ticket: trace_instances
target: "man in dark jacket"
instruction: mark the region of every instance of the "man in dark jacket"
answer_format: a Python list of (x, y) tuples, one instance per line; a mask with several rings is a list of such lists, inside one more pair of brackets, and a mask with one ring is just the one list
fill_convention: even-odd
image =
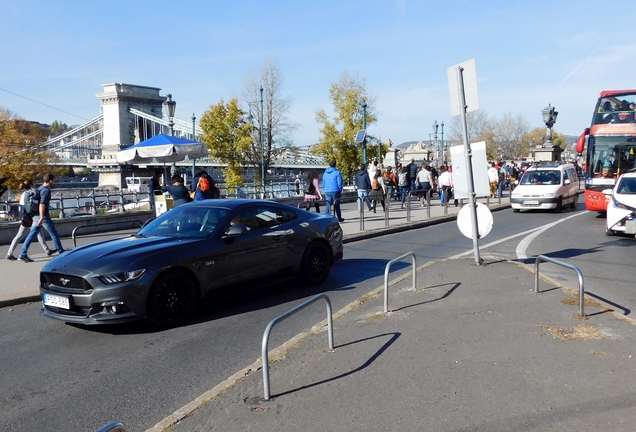
[(409, 182), (409, 187), (412, 195), (417, 189), (418, 184), (416, 180), (416, 179), (419, 169), (416, 163), (415, 164), (415, 159), (411, 159), (411, 163), (406, 166)]
[(359, 171), (356, 173), (354, 178), (358, 196), (358, 212), (361, 208), (361, 203), (364, 199), (370, 212), (372, 206), (370, 200), (368, 196), (371, 189), (371, 182), (367, 171), (364, 164), (359, 166)]

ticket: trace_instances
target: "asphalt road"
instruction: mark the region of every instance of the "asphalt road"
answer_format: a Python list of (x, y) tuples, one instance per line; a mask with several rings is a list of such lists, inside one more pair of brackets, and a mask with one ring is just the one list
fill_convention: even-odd
[[(134, 431), (145, 430), (260, 357), (260, 345), (263, 331), (270, 321), (318, 292), (329, 292), (334, 311), (382, 284), (386, 262), (407, 251), (415, 251), (419, 265), (429, 261), (472, 252), (472, 241), (462, 236), (453, 222), (425, 228), (347, 244), (345, 248), (345, 260), (334, 268), (328, 281), (320, 288), (308, 289), (292, 283), (282, 284), (271, 292), (261, 292), (208, 307), (191, 323), (181, 328), (159, 331), (143, 323), (116, 326), (81, 328), (38, 317), (39, 304), (20, 305), (0, 310), (0, 366), (5, 373), (0, 384), (0, 398), (3, 408), (2, 431), (45, 430), (90, 431), (117, 418)], [(539, 253), (574, 261), (586, 275), (586, 287), (630, 310), (636, 307), (629, 282), (635, 278), (628, 248), (636, 244), (634, 239), (605, 237), (602, 222), (595, 214), (568, 210), (560, 214), (503, 211), (494, 213), (495, 229), (480, 242), (486, 262), (502, 258), (516, 259), (522, 245), (529, 256)], [(275, 347), (324, 318), (324, 308), (316, 307), (291, 317), (272, 334), (269, 347)], [(574, 279), (551, 264), (541, 268), (553, 276)], [(403, 262), (392, 267), (394, 272), (404, 271), (411, 263)], [(521, 244), (536, 231), (541, 233), (526, 245)], [(560, 222), (541, 232), (542, 226)], [(610, 279), (611, 287), (603, 282)]]

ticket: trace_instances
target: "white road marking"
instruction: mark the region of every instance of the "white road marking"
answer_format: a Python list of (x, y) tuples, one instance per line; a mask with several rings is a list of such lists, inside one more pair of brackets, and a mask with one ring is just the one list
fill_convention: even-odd
[[(528, 258), (526, 254), (526, 249), (534, 239), (548, 229), (553, 227), (558, 224), (577, 216), (587, 213), (587, 211), (582, 211), (564, 218), (546, 225), (535, 228), (512, 235), (484, 245), (480, 245), (479, 250), (485, 249), (521, 236), (527, 236), (517, 246), (516, 251), (517, 259), (521, 259)], [(469, 250), (451, 257), (448, 259), (456, 259), (474, 253), (474, 249)]]

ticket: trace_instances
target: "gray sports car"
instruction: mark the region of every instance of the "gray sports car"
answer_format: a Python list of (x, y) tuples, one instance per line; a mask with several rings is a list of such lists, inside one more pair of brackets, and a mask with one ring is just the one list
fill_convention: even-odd
[(43, 303), (41, 315), (76, 324), (96, 324), (117, 323), (146, 318), (157, 325), (173, 326), (188, 320), (197, 305), (204, 299), (225, 297), (238, 291), (252, 288), (255, 284), (247, 281), (258, 280), (258, 284), (269, 280), (297, 275), (306, 284), (320, 284), (328, 277), (331, 266), (343, 256), (342, 231), (336, 218), (270, 201), (238, 200), (206, 200), (175, 207), (147, 224), (134, 235), (78, 247), (55, 258), (44, 266), (40, 275), (40, 287)]

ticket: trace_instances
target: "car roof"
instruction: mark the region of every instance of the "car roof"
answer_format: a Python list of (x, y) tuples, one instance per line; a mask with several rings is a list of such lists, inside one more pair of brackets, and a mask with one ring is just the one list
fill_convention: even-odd
[(566, 164), (552, 163), (541, 164), (531, 166), (528, 170), (548, 170), (574, 168), (574, 165), (569, 163)]
[(204, 207), (219, 207), (226, 208), (231, 210), (244, 205), (249, 204), (259, 204), (276, 205), (278, 206), (285, 205), (274, 201), (255, 199), (239, 199), (234, 198), (230, 199), (210, 199), (188, 203), (187, 205), (191, 206)]

